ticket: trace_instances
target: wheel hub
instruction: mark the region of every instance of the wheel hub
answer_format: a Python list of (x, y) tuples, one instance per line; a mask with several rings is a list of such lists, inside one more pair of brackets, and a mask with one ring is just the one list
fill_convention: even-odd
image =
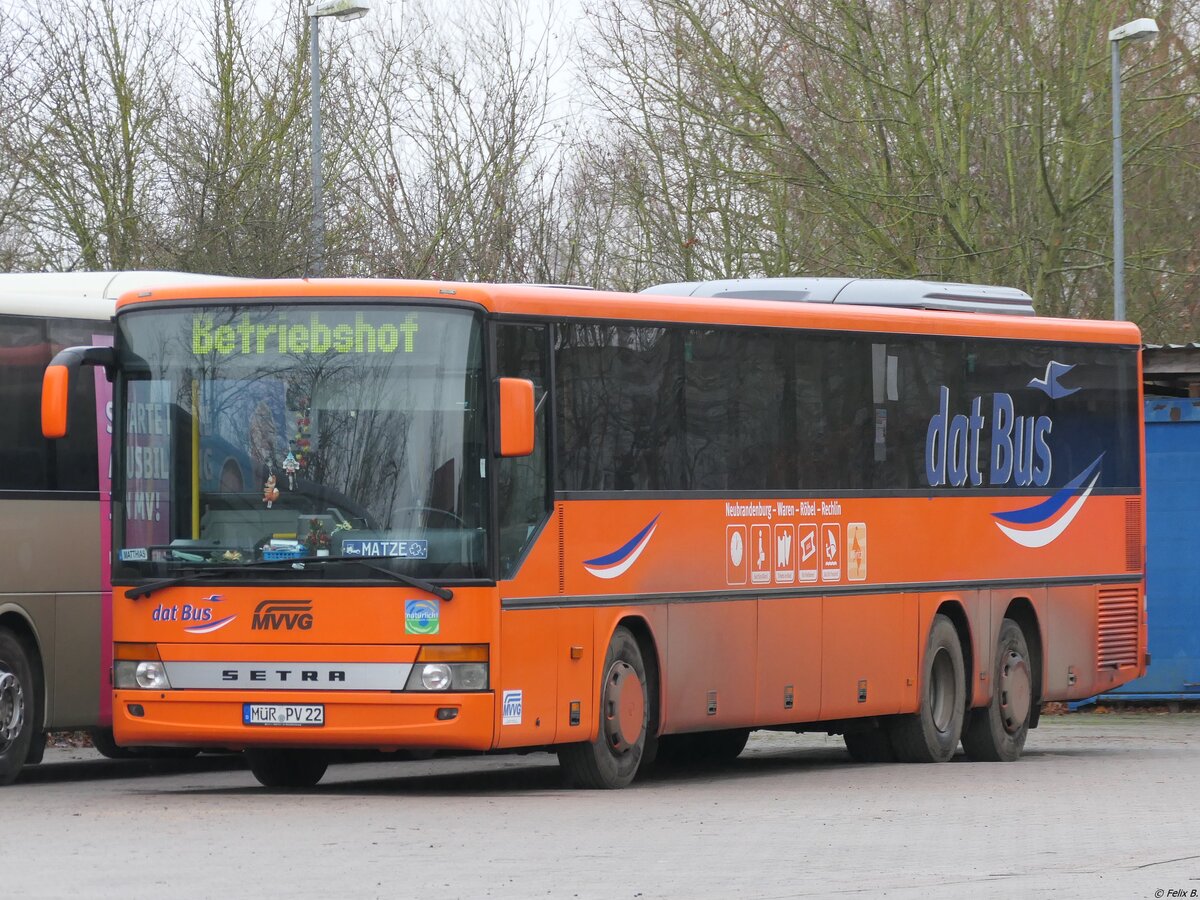
[(0, 752), (7, 750), (8, 746), (19, 737), (23, 727), (24, 709), (23, 689), (20, 682), (13, 673), (0, 668)]
[(954, 667), (949, 653), (943, 648), (939, 648), (930, 670), (930, 708), (932, 721), (937, 730), (942, 733), (947, 732), (954, 715), (955, 689)]
[(644, 689), (636, 671), (624, 661), (616, 661), (610, 669), (606, 680), (605, 693), (604, 727), (608, 745), (615, 752), (622, 753), (634, 746), (642, 735), (645, 715)]
[(999, 689), (999, 707), (1001, 720), (1007, 732), (1013, 734), (1019, 732), (1026, 722), (1032, 702), (1032, 680), (1028, 662), (1019, 654), (1010, 648), (1003, 657), (1000, 668)]

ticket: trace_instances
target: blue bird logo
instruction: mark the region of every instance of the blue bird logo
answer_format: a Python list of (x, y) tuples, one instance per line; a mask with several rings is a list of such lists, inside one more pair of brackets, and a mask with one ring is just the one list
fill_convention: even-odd
[(1031, 379), (1026, 386), (1040, 390), (1053, 400), (1068, 396), (1078, 391), (1080, 388), (1066, 388), (1059, 383), (1059, 379), (1076, 366), (1061, 363), (1052, 360), (1047, 365), (1044, 377)]

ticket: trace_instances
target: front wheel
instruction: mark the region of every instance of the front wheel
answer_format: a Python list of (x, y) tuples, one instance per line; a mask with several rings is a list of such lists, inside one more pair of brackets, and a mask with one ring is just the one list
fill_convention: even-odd
[(156, 748), (152, 747), (136, 748), (124, 747), (116, 743), (112, 728), (97, 727), (89, 730), (93, 748), (106, 758), (116, 760), (157, 758), (181, 760), (194, 758), (200, 751), (195, 748)]
[(890, 727), (891, 743), (899, 761), (917, 763), (945, 762), (953, 756), (961, 736), (965, 705), (965, 670), (962, 650), (957, 632), (949, 618), (940, 614), (934, 616), (927, 642), (921, 673), (921, 703), (917, 713), (896, 718)]
[(979, 761), (1014, 761), (1020, 757), (1028, 734), (1034, 702), (1033, 674), (1026, 640), (1020, 627), (1015, 621), (1006, 618), (1002, 622), (997, 642), (992, 697), (987, 707), (973, 710), (962, 738), (963, 747), (969, 757)]
[(612, 637), (604, 663), (604, 680), (601, 693), (599, 733), (594, 741), (563, 746), (558, 752), (560, 763), (572, 783), (580, 787), (602, 789), (622, 788), (631, 783), (637, 773), (646, 749), (651, 721), (652, 696), (641, 651), (631, 631), (619, 626)]
[(325, 774), (328, 764), (328, 757), (319, 751), (280, 749), (257, 749), (244, 751), (246, 759), (253, 776), (266, 788), (305, 788), (315, 786)]
[(34, 696), (34, 685), (31, 666), (24, 646), (13, 633), (7, 630), (0, 630), (0, 785), (10, 784), (14, 781), (28, 758), (32, 740), (37, 729), (33, 720)]

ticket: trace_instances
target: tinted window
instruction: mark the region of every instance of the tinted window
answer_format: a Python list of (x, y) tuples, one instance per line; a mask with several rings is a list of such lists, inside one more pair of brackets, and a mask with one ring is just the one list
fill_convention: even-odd
[(511, 577), (538, 527), (546, 517), (551, 505), (548, 471), (547, 439), (549, 420), (549, 405), (547, 401), (547, 327), (505, 324), (497, 327), (497, 371), (500, 377), (526, 378), (534, 383), (536, 414), (535, 446), (532, 454), (525, 457), (496, 459), (498, 487), (499, 554), (502, 577)]
[[(65, 438), (51, 442), (53, 477), (56, 490), (96, 491), (98, 487), (96, 381), (106, 379), (102, 369), (83, 366), (71, 381), (68, 434)], [(108, 323), (53, 319), (48, 322), (51, 355), (66, 347), (92, 345), (97, 334), (108, 334), (110, 330)]]
[(971, 487), (1054, 488), (1066, 484), (1103, 456), (1097, 487), (1133, 487), (1138, 484), (1136, 351), (1132, 349), (906, 336), (739, 329), (698, 329), (571, 325), (560, 328), (558, 363), (561, 486), (568, 490), (911, 490)]
[(44, 321), (18, 317), (0, 317), (0, 405), (5, 417), (4, 438), (0, 442), (0, 489), (15, 490), (48, 490), (51, 486), (49, 467), (49, 443), (42, 437), (40, 422), (40, 393), (43, 374), (50, 358)]
[(672, 490), (688, 483), (684, 454), (683, 332), (654, 327), (572, 324), (558, 328), (556, 353), (561, 462), (573, 490)]

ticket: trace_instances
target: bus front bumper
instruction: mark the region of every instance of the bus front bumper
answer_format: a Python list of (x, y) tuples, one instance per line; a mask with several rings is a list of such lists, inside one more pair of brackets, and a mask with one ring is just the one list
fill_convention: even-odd
[[(236, 697), (219, 690), (115, 690), (113, 696), (113, 730), (117, 744), (129, 747), (172, 746), (240, 750), (249, 747), (283, 746), (381, 750), (420, 749), (489, 750), (493, 745), (495, 726), (495, 696), (493, 692), (461, 693), (318, 692), (274, 691), (238, 692)], [(247, 706), (256, 706), (255, 714), (264, 712), (263, 707), (291, 707), (311, 718), (313, 707), (320, 707), (320, 724), (300, 721), (296, 724), (246, 724), (252, 713)]]

